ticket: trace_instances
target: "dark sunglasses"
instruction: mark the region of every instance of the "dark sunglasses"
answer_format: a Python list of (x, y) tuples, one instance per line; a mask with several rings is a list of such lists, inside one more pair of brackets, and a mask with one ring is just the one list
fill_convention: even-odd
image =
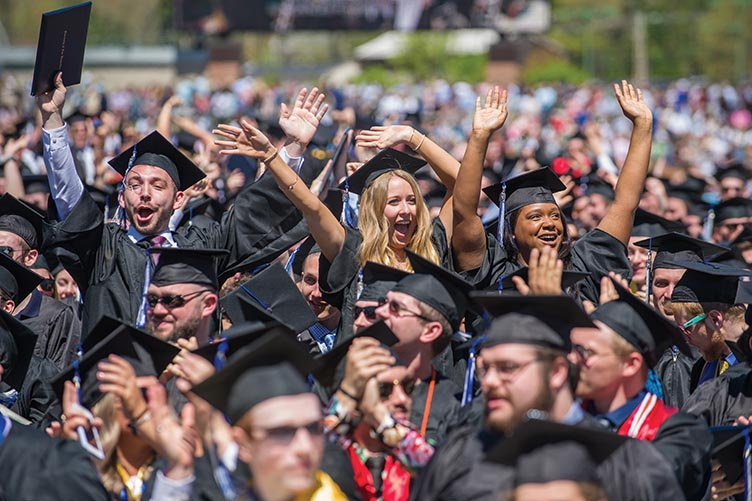
[(400, 317), (405, 316), (413, 316), (421, 319), (427, 322), (431, 322), (432, 320), (418, 312), (412, 311), (402, 304), (395, 300), (390, 300), (382, 297), (379, 301), (379, 306), (386, 304), (388, 305), (390, 314)]
[(401, 381), (399, 380), (395, 380), (392, 382), (379, 382), (379, 391), (381, 399), (386, 399), (390, 397), (396, 386), (401, 386), (403, 390), (407, 395), (411, 395), (415, 388), (417, 380), (413, 378), (407, 378)]
[(12, 258), (14, 253), (15, 252), (19, 252), (23, 253), (25, 249), (15, 249), (9, 246), (0, 246), (0, 253), (2, 253)]
[(353, 308), (354, 318), (358, 318), (362, 312), (367, 320), (376, 320), (377, 316), (375, 312), (378, 306), (372, 306), (360, 307), (356, 306)]
[(322, 419), (300, 426), (283, 426), (271, 428), (256, 427), (261, 433), (264, 439), (269, 441), (277, 445), (285, 446), (291, 443), (300, 429), (305, 429), (310, 436), (314, 438), (319, 438), (323, 436), (324, 428)]
[(153, 308), (160, 303), (165, 307), (169, 309), (182, 307), (183, 306), (203, 292), (209, 291), (205, 289), (182, 295), (172, 295), (158, 296), (151, 294), (147, 295), (147, 302), (149, 307)]
[(39, 287), (43, 290), (47, 292), (52, 292), (54, 288), (54, 279), (51, 279), (47, 278), (49, 279), (44, 279), (40, 282)]

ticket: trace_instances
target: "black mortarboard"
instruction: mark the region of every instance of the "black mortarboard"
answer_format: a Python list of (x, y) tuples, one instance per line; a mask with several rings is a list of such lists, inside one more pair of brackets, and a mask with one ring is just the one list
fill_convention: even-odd
[(688, 215), (696, 216), (702, 218), (704, 221), (710, 209), (710, 205), (704, 201), (692, 200), (688, 205)]
[(591, 320), (602, 322), (633, 346), (644, 358), (649, 367), (653, 367), (666, 349), (674, 344), (685, 354), (691, 357), (691, 351), (679, 327), (651, 306), (636, 297), (628, 290), (619, 285), (615, 280), (611, 279), (619, 296), (619, 300), (613, 300), (599, 306), (590, 316)]
[(537, 419), (531, 419), (520, 424), (511, 435), (490, 450), (486, 456), (485, 461), (516, 467), (516, 485), (531, 483), (546, 483), (561, 480), (567, 480), (577, 482), (597, 482), (596, 466), (606, 460), (630, 438), (626, 436), (595, 428), (578, 426)]
[(368, 261), (363, 268), (363, 281), (364, 287), (358, 300), (367, 301), (377, 301), (382, 298), (386, 297), (386, 293), (393, 289), (398, 282), (411, 273), (370, 261)]
[(0, 231), (7, 231), (16, 234), (22, 238), (31, 249), (36, 249), (41, 245), (44, 223), (44, 217), (36, 210), (27, 204), (6, 193), (0, 199)]
[(381, 319), (373, 324), (360, 330), (352, 336), (339, 342), (328, 352), (319, 356), (320, 364), (314, 374), (318, 381), (327, 387), (332, 387), (335, 376), (337, 367), (340, 362), (346, 355), (353, 340), (357, 337), (370, 337), (375, 339), (380, 342), (383, 347), (392, 347), (400, 341), (387, 325)]
[(600, 178), (594, 178), (587, 184), (586, 195), (590, 195), (597, 194), (603, 196), (606, 200), (613, 201), (615, 197), (615, 192), (613, 187), (608, 183), (599, 179)]
[(37, 335), (17, 319), (3, 310), (0, 310), (0, 358), (4, 371), (1, 380), (16, 390), (21, 389), (32, 358), (37, 339)]
[[(585, 278), (591, 277), (591, 273), (587, 272), (564, 270), (562, 274), (562, 289), (566, 290)], [(502, 290), (507, 291), (516, 289), (513, 281), (513, 277), (518, 276), (527, 282), (529, 269), (528, 267), (521, 267), (513, 272), (502, 277), (501, 280)]]
[(715, 302), (730, 305), (737, 304), (737, 294), (739, 278), (752, 276), (752, 272), (742, 269), (718, 263), (680, 262), (681, 267), (688, 269), (676, 285), (671, 296), (671, 301), (677, 303), (702, 303)]
[(470, 293), (472, 301), (484, 308), (494, 319), (485, 333), (486, 338), (482, 346), (487, 347), (503, 344), (528, 344), (547, 347), (567, 352), (571, 350), (570, 332), (573, 327), (595, 327), (581, 307), (570, 297), (565, 295), (531, 296), (504, 295), (496, 291), (482, 291)]
[(653, 252), (657, 251), (653, 264), (653, 269), (664, 268), (673, 269), (684, 268), (676, 264), (679, 260), (683, 262), (690, 261), (701, 262), (728, 251), (730, 249), (708, 242), (691, 237), (687, 235), (674, 232), (635, 242), (636, 247), (651, 248)]
[(296, 333), (302, 332), (316, 322), (316, 317), (282, 265), (278, 263), (273, 263), (232, 292), (221, 299), (221, 306), (235, 326), (249, 321), (278, 322)]
[(38, 253), (37, 257), (33, 265), (29, 268), (34, 269), (43, 269), (52, 272), (52, 268), (44, 254)]
[[(96, 377), (98, 363), (111, 354), (119, 355), (131, 364), (137, 376), (159, 376), (179, 352), (180, 348), (136, 328), (109, 317), (103, 317), (91, 331), (83, 345), (84, 354), (78, 363), (78, 372), (81, 378), (81, 403), (86, 407), (92, 407), (103, 395), (99, 390), (99, 382)], [(61, 402), (65, 381), (72, 380), (76, 374), (75, 366), (71, 365), (49, 382)]]
[[(112, 159), (108, 162), (116, 171), (124, 177), (132, 166), (141, 165), (150, 165), (161, 168), (166, 171), (180, 191), (184, 191), (205, 177), (204, 173), (189, 159), (158, 132), (154, 131), (127, 150)], [(136, 157), (131, 165), (131, 159), (136, 148)]]
[(233, 425), (250, 409), (261, 402), (276, 397), (308, 393), (307, 374), (315, 371), (317, 363), (308, 353), (303, 345), (289, 336), (278, 333), (270, 333), (250, 343), (248, 347), (229, 359), (225, 367), (203, 382), (193, 387), (192, 392), (205, 400), (224, 413)]
[(11, 299), (18, 305), (24, 299), (40, 284), (44, 277), (42, 277), (20, 263), (15, 261), (4, 253), (0, 253), (0, 289)]
[(467, 307), (467, 295), (474, 287), (459, 275), (427, 260), (406, 248), (408, 257), (415, 273), (407, 276), (398, 282), (392, 290), (398, 292), (407, 294), (437, 310), (440, 314), (446, 318), (454, 331), (458, 329)]
[(567, 188), (549, 167), (543, 167), (538, 169), (528, 172), (487, 187), (482, 190), (495, 204), (499, 205), (501, 193), (504, 189), (506, 196), (506, 207), (507, 215), (525, 206), (538, 203), (556, 203), (553, 193), (565, 190)]
[(78, 110), (74, 110), (74, 111), (65, 117), (64, 120), (67, 124), (70, 124), (85, 121), (92, 117)]
[(715, 207), (715, 225), (729, 219), (742, 218), (748, 218), (752, 217), (752, 200), (740, 197), (735, 197), (722, 202)]
[(744, 472), (745, 454), (745, 432), (750, 433), (749, 426), (719, 426), (710, 428), (713, 438), (713, 447), (711, 451), (712, 458), (716, 460), (720, 463), (722, 472), (726, 474), (726, 480), (729, 485), (735, 484), (741, 480)]
[(302, 276), (304, 264), (306, 259), (315, 247), (317, 248), (317, 252), (321, 252), (312, 235), (310, 235), (302, 241), (295, 251), (292, 264), (292, 270), (295, 275)]
[(657, 237), (672, 232), (681, 233), (685, 231), (685, 227), (681, 222), (675, 221), (671, 221), (656, 214), (638, 208), (635, 213), (631, 236), (648, 237)]
[(189, 283), (208, 286), (214, 291), (218, 290), (217, 274), (217, 260), (230, 253), (224, 249), (207, 249), (164, 247), (154, 247), (147, 250), (151, 254), (157, 254), (160, 258), (154, 270), (150, 283), (159, 286)]
[(741, 232), (730, 244), (730, 246), (734, 247), (744, 243), (752, 242), (752, 224), (745, 224)]
[(63, 84), (67, 87), (80, 83), (83, 65), (88, 26), (92, 3), (91, 1), (45, 13), (42, 15), (31, 89), (31, 96), (42, 94), (54, 88), (54, 80), (58, 72), (63, 71)]
[(47, 175), (27, 175), (22, 178), (24, 186), (24, 190), (26, 194), (36, 194), (40, 193), (45, 194), (50, 194), (50, 187)]
[(750, 178), (750, 174), (745, 168), (742, 164), (736, 163), (723, 168), (717, 170), (714, 176), (719, 182), (726, 178), (735, 178), (740, 179), (746, 182)]
[(391, 148), (387, 148), (379, 153), (363, 165), (358, 169), (344, 181), (338, 185), (338, 189), (349, 190), (349, 192), (361, 195), (365, 188), (381, 175), (394, 170), (402, 170), (414, 175), (417, 170), (426, 165), (426, 161), (420, 158), (395, 150)]

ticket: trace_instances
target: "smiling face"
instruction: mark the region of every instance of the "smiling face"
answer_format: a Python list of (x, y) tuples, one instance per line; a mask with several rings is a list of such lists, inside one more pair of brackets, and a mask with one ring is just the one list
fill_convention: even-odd
[(558, 250), (562, 243), (564, 232), (564, 227), (562, 215), (558, 205), (551, 203), (536, 203), (520, 208), (514, 227), (514, 237), (518, 248), (523, 258), (526, 262), (530, 252), (534, 248), (541, 250), (546, 247), (551, 247)]
[(128, 219), (138, 232), (144, 235), (154, 235), (165, 231), (168, 227), (170, 217), (173, 211), (181, 207), (185, 196), (183, 192), (178, 191), (173, 181), (164, 169), (155, 166), (145, 165), (137, 165), (132, 168), (124, 182), (125, 187), (119, 198), (119, 205), (124, 208)]
[(651, 291), (653, 305), (665, 316), (670, 320), (674, 320), (674, 315), (671, 306), (671, 296), (676, 285), (682, 278), (686, 270), (682, 269), (657, 268), (653, 270), (653, 275)]
[(648, 249), (637, 246), (633, 244), (645, 238), (644, 237), (634, 236), (630, 236), (627, 247), (628, 253), (628, 257), (632, 270), (632, 279), (637, 285), (641, 286), (645, 284), (646, 278), (648, 253)]
[(388, 185), (386, 203), (384, 209), (384, 216), (386, 219), (388, 227), (388, 241), (390, 247), (402, 249), (408, 246), (417, 226), (417, 197), (409, 183), (405, 180), (397, 176), (392, 176), (389, 181)]
[(335, 307), (326, 302), (323, 298), (319, 286), (319, 268), (320, 252), (306, 257), (302, 272), (302, 278), (298, 285), (300, 291), (308, 303), (309, 306), (316, 316), (318, 322), (325, 324), (328, 328), (332, 325), (336, 326), (339, 321), (340, 315), (340, 311)]

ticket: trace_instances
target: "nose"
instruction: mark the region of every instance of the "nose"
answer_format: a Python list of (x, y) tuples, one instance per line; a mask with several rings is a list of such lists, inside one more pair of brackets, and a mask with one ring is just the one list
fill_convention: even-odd
[(169, 313), (169, 311), (160, 300), (154, 307), (149, 308), (149, 312), (153, 315), (159, 316), (163, 316)]
[(393, 404), (402, 406), (406, 407), (410, 397), (407, 394), (402, 386), (403, 385), (396, 385), (393, 389), (390, 399)]
[(385, 303), (376, 308), (375, 312), (378, 317), (382, 319), (386, 319), (389, 318), (389, 308), (388, 303)]
[(299, 428), (296, 432), (290, 445), (295, 454), (301, 457), (306, 457), (310, 455), (315, 446), (314, 438), (309, 431), (304, 428)]

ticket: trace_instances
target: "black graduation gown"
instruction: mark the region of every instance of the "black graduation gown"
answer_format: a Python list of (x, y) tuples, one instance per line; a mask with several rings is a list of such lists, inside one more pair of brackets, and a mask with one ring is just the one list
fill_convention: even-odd
[(49, 423), (45, 416), (48, 410), (57, 400), (53, 390), (47, 382), (61, 372), (50, 360), (34, 356), (31, 361), (23, 383), (17, 399), (11, 410), (28, 419), (38, 427), (43, 427)]
[[(87, 191), (64, 220), (49, 224), (45, 227), (45, 246), (53, 251), (76, 281), (84, 294), (83, 332), (87, 333), (101, 316), (106, 315), (135, 323), (141, 301), (146, 263), (144, 245), (131, 242), (126, 231), (115, 223), (104, 224), (102, 214)], [(179, 228), (172, 234), (178, 246), (184, 248), (225, 248), (231, 253), (218, 264), (220, 283), (237, 271), (251, 269), (271, 261), (307, 235), (307, 227), (301, 214), (278, 188), (272, 176), (267, 173), (255, 182), (245, 187), (236, 198), (234, 206), (224, 214), (220, 223), (213, 223), (209, 228), (192, 225)]]
[[(358, 296), (360, 261), (360, 249), (362, 242), (362, 237), (359, 230), (346, 227), (345, 241), (342, 249), (333, 262), (329, 262), (323, 254), (319, 261), (319, 287), (325, 301), (341, 310), (341, 320), (337, 332), (337, 336), (343, 339), (348, 339), (353, 335), (352, 328), (354, 320), (353, 309)], [(440, 264), (447, 269), (452, 269), (448, 252), (447, 238), (445, 228), (438, 217), (433, 221), (432, 239), (440, 259)]]
[(689, 357), (678, 350), (670, 347), (663, 354), (653, 369), (656, 373), (661, 381), (664, 397), (664, 403), (669, 406), (679, 408), (683, 406), (690, 394), (690, 375), (696, 358)]
[[(697, 388), (705, 366), (707, 362), (700, 356), (694, 363), (691, 369), (690, 378), (690, 393), (693, 393)], [(746, 358), (744, 354), (740, 350), (735, 343), (726, 340), (726, 344), (739, 362)]]
[(700, 417), (710, 426), (728, 426), (733, 425), (736, 419), (741, 416), (747, 417), (752, 415), (752, 369), (745, 363), (740, 363), (730, 368), (721, 376), (708, 381), (700, 385), (689, 397), (682, 410)]
[[(421, 473), (416, 484), (412, 490), (410, 499), (416, 501), (480, 501), (497, 501), (501, 495), (514, 487), (515, 472), (514, 468), (484, 461), (485, 456), (503, 437), (476, 427), (463, 427), (450, 434)], [(631, 441), (620, 448), (598, 467), (598, 475), (610, 499), (622, 501), (636, 501), (684, 499), (681, 489), (664, 457), (647, 442)], [(599, 427), (591, 418), (586, 417), (579, 425), (589, 427)]]
[[(478, 415), (469, 412), (470, 408), (461, 408), (461, 402), (462, 390), (455, 383), (440, 372), (436, 370), (436, 381), (427, 422), (425, 438), (433, 444), (440, 444), (451, 430), (467, 424)], [(430, 385), (430, 378), (416, 386), (411, 396), (412, 400), (412, 406), (410, 416), (410, 422), (419, 430), (423, 422)], [(475, 406), (471, 406), (474, 410), (478, 404), (476, 400)]]
[(109, 495), (101, 483), (96, 469), (88, 455), (77, 442), (59, 438), (49, 437), (44, 431), (14, 423), (7, 437), (0, 446), (0, 500), (5, 501), (49, 501), (70, 500), (109, 501)]
[(34, 351), (34, 355), (51, 360), (61, 370), (73, 362), (81, 334), (81, 324), (76, 310), (71, 306), (43, 294), (36, 289), (31, 294), (32, 298), (26, 307), (15, 315), (23, 324), (39, 336)]
[[(577, 283), (573, 295), (597, 304), (600, 291), (600, 279), (611, 271), (617, 272), (627, 279), (631, 276), (631, 267), (628, 260), (626, 246), (611, 235), (599, 229), (595, 229), (589, 232), (575, 242), (571, 249), (567, 269), (574, 271), (589, 272), (591, 276)], [(487, 233), (487, 247), (483, 262), (480, 267), (462, 272), (462, 275), (479, 289), (496, 289), (500, 277), (508, 275), (521, 267), (519, 263), (511, 261), (504, 248), (499, 243), (493, 235)]]

